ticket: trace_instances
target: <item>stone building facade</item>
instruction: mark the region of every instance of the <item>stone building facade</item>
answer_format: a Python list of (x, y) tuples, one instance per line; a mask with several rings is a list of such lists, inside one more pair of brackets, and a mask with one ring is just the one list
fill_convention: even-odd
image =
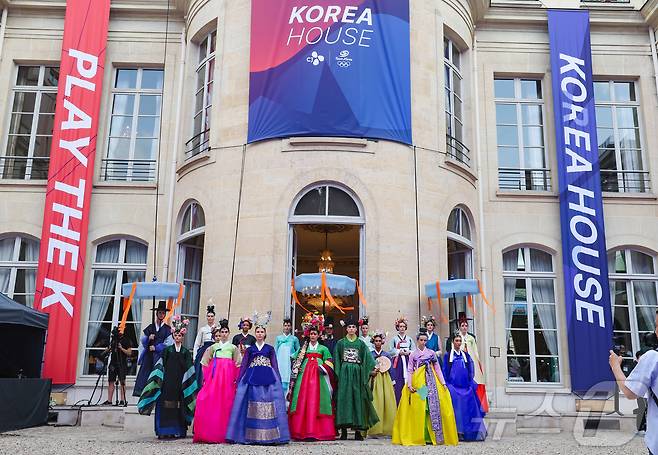
[[(291, 304), (290, 276), (317, 268), (321, 250), (334, 251), (335, 271), (360, 279), (368, 306), (348, 299), (360, 315), (369, 314), (371, 327), (394, 332), (393, 321), (400, 313), (408, 318), (413, 331), (427, 310), (423, 284), (450, 277), (478, 278), (495, 310), (476, 300), (474, 312), (462, 299), (443, 301), (440, 335), (447, 336), (459, 311), (467, 311), (478, 339), (492, 406), (530, 412), (542, 406), (547, 392), (554, 398), (550, 405), (559, 413), (575, 411), (575, 399), (570, 393), (567, 331), (564, 304), (559, 210), (546, 9), (551, 6), (589, 8), (606, 226), (615, 320), (615, 341), (629, 354), (641, 348), (642, 334), (652, 329), (658, 282), (658, 203), (654, 188), (658, 170), (656, 29), (658, 25), (658, 1), (412, 0), (410, 7), (413, 146), (378, 140), (321, 137), (283, 138), (246, 145), (249, 92), (250, 2), (242, 0), (181, 0), (167, 1), (112, 0), (91, 209), (80, 336), (78, 379), (68, 401), (86, 398), (95, 381), (96, 354), (120, 316), (120, 283), (150, 278), (186, 282), (187, 292), (181, 311), (203, 325), (210, 298), (220, 317), (230, 316), (232, 328), (245, 313), (272, 310), (274, 322), (301, 311)], [(32, 303), (44, 204), (47, 161), (63, 25), (65, 1), (0, 0), (3, 10), (0, 37), (0, 123), (4, 131), (0, 145), (0, 289), (18, 301)], [(150, 320), (150, 301), (131, 311), (129, 326), (135, 334)], [(500, 357), (490, 357), (491, 348), (499, 348)]]

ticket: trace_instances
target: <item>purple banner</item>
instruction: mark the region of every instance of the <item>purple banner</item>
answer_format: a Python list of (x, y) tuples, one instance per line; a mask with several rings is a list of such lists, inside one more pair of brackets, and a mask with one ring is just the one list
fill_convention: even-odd
[(571, 382), (571, 390), (579, 396), (592, 391), (609, 392), (613, 379), (608, 363), (609, 350), (612, 346), (612, 324), (600, 175), (593, 86), (588, 12), (577, 10), (548, 10), (548, 20), (559, 183), (563, 268)]

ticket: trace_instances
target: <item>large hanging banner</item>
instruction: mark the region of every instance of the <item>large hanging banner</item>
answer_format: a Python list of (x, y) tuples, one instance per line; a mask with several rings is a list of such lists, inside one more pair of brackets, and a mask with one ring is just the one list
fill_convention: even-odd
[(52, 378), (54, 384), (75, 384), (88, 223), (89, 209), (94, 169), (96, 142), (110, 7), (110, 0), (67, 0), (55, 116), (36, 287), (35, 308), (50, 314), (43, 377)]
[(334, 136), (388, 139), (408, 144), (412, 143), (410, 85), (409, 0), (252, 0), (249, 127), (248, 142), (272, 138), (296, 136)]
[(588, 11), (575, 10), (548, 10), (548, 21), (559, 182), (563, 268), (571, 382), (572, 391), (579, 395), (594, 391), (610, 391), (612, 376), (608, 363), (609, 350), (612, 346), (612, 326), (602, 198), (600, 180), (599, 161), (594, 100)]

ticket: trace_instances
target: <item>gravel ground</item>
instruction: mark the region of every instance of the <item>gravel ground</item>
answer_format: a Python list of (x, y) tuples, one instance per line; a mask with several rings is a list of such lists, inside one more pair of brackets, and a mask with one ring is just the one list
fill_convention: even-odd
[(0, 434), (0, 454), (17, 455), (55, 454), (102, 455), (108, 454), (137, 455), (228, 454), (260, 454), (264, 455), (283, 454), (292, 455), (314, 453), (342, 455), (372, 453), (379, 455), (396, 454), (493, 454), (497, 455), (518, 454), (562, 454), (566, 455), (611, 454), (647, 454), (641, 437), (615, 432), (600, 432), (596, 435), (584, 438), (584, 445), (577, 442), (572, 434), (526, 434), (503, 438), (497, 441), (489, 440), (482, 443), (463, 443), (456, 447), (409, 447), (393, 446), (388, 439), (368, 439), (363, 443), (351, 440), (321, 443), (292, 443), (286, 446), (268, 447), (226, 445), (209, 445), (193, 444), (192, 439), (160, 441), (155, 438), (108, 427), (61, 427), (47, 426)]

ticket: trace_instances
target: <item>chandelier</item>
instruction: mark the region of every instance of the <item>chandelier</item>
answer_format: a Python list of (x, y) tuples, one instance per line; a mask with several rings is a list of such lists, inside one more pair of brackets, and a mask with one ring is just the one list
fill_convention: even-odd
[(318, 267), (318, 271), (321, 273), (325, 272), (326, 273), (333, 273), (335, 263), (332, 260), (331, 256), (332, 252), (328, 249), (324, 249), (321, 254), (320, 261), (317, 262)]

